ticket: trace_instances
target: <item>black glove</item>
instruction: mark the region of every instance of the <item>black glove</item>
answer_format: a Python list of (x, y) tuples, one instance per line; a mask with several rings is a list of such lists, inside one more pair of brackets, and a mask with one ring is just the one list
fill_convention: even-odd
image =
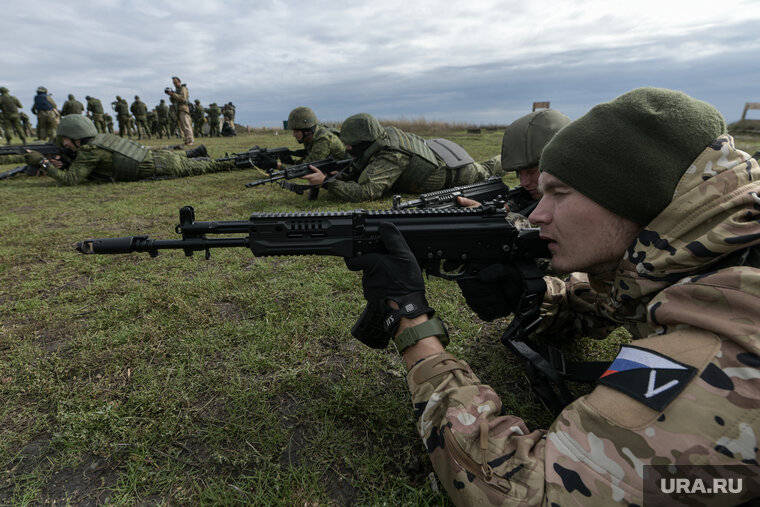
[(475, 278), (457, 281), (469, 307), (477, 313), (478, 317), (485, 321), (491, 321), (499, 317), (508, 316), (516, 310), (524, 290), (522, 275), (516, 267), (510, 264), (494, 264), (481, 267)]
[[(397, 327), (401, 317), (413, 318), (423, 314), (433, 315), (434, 311), (427, 303), (425, 296), (425, 286), (421, 270), (403, 236), (392, 223), (384, 222), (379, 227), (382, 243), (388, 253), (373, 253), (345, 259), (347, 267), (353, 271), (363, 270), (362, 281), (364, 296), (368, 303), (367, 307), (352, 331), (356, 337), (369, 346), (384, 349)], [(379, 329), (379, 318), (383, 319), (382, 326), (385, 331), (385, 336), (375, 331), (371, 340), (357, 336), (356, 331), (361, 328)], [(397, 302), (399, 309), (395, 310), (386, 304), (388, 300)], [(366, 318), (371, 318), (373, 323), (363, 322)]]
[(256, 166), (267, 171), (277, 170), (277, 160), (266, 155), (258, 155), (256, 159)]

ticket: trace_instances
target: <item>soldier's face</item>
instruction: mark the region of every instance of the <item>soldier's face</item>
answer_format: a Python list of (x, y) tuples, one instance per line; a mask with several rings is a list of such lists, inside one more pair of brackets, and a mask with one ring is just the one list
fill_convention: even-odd
[(173, 77), (172, 82), (175, 87), (179, 87), (180, 85), (181, 84), (179, 79), (174, 78)]
[(618, 265), (626, 249), (640, 232), (641, 227), (629, 220), (618, 216), (550, 174), (541, 173), (539, 180), (539, 188), (543, 195), (537, 207), (529, 217), (530, 221), (541, 228), (541, 237), (549, 242), (553, 267), (558, 272), (565, 273), (580, 271), (592, 274), (599, 274), (611, 271)]
[(540, 173), (538, 165), (527, 169), (517, 171), (517, 175), (521, 186), (530, 193), (531, 196), (535, 199), (540, 199), (541, 194), (538, 188), (538, 184)]
[(61, 143), (63, 147), (71, 150), (75, 152), (76, 152), (79, 146), (79, 143), (77, 143), (71, 139), (67, 137), (61, 137)]
[(301, 144), (304, 140), (304, 134), (303, 130), (298, 129), (294, 129), (292, 132), (293, 137)]

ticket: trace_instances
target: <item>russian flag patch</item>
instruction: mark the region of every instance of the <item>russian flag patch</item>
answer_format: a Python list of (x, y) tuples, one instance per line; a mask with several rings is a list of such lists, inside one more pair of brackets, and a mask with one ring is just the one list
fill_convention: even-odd
[(661, 412), (680, 394), (697, 372), (695, 367), (681, 363), (654, 351), (629, 345), (622, 345), (617, 356), (605, 372), (599, 379), (598, 383), (622, 392), (656, 411)]

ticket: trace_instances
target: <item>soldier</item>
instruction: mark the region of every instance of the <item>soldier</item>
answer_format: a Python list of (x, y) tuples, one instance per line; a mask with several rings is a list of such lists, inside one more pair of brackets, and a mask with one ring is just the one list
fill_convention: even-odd
[(559, 130), (570, 122), (569, 118), (558, 111), (550, 109), (546, 109), (530, 113), (514, 121), (507, 129), (502, 139), (501, 162), (502, 170), (506, 172), (515, 171), (522, 187), (525, 191), (521, 197), (517, 197), (508, 203), (510, 210), (528, 216), (537, 203), (541, 196), (538, 186), (540, 156), (544, 147)]
[(214, 101), (205, 111), (207, 114), (207, 120), (209, 124), (210, 128), (209, 133), (209, 137), (220, 137), (221, 135), (219, 124), (220, 123), (221, 111), (217, 104)]
[(161, 99), (159, 105), (157, 105), (155, 109), (156, 111), (158, 127), (158, 133), (160, 139), (165, 132), (167, 139), (170, 137), (169, 132), (169, 108), (166, 104), (164, 99)]
[(85, 108), (83, 104), (75, 99), (75, 95), (69, 93), (67, 102), (66, 100), (61, 109), (61, 115), (63, 116), (71, 114), (82, 114)]
[(19, 112), (21, 124), (22, 124), (22, 128), (26, 136), (31, 137), (33, 135), (31, 126), (30, 119), (23, 111)]
[(147, 105), (140, 100), (139, 96), (136, 95), (134, 102), (130, 105), (130, 110), (134, 116), (135, 120), (135, 129), (137, 133), (138, 139), (142, 139), (143, 131), (149, 140), (151, 137), (147, 116), (148, 112)]
[(235, 107), (231, 101), (223, 106), (222, 110), (224, 121), (228, 122), (234, 130), (235, 112)]
[(113, 117), (108, 113), (104, 113), (104, 120), (106, 125), (107, 133), (112, 134), (114, 134), (114, 128)]
[(34, 104), (31, 109), (32, 113), (37, 115), (37, 136), (38, 140), (47, 140), (52, 141), (54, 137), (60, 115), (55, 102), (44, 86), (39, 86), (34, 99)]
[(203, 126), (205, 122), (205, 108), (201, 104), (200, 99), (194, 99), (194, 106), (191, 112), (191, 117), (193, 124), (193, 131), (195, 136), (199, 137), (203, 137)]
[(172, 136), (179, 138), (181, 137), (179, 133), (178, 126), (177, 109), (173, 105), (169, 107), (168, 120), (169, 118), (169, 130)]
[(170, 101), (176, 107), (177, 121), (178, 125), (182, 133), (184, 140), (184, 144), (189, 145), (194, 144), (193, 132), (190, 118), (189, 97), (189, 93), (186, 84), (181, 83), (180, 77), (174, 76), (172, 82), (176, 88), (173, 92), (168, 87), (165, 91), (170, 97)]
[(99, 133), (106, 133), (106, 123), (104, 117), (104, 110), (101, 101), (98, 99), (90, 96), (86, 96), (87, 106), (87, 115), (94, 123)]
[(129, 106), (126, 100), (117, 95), (115, 101), (111, 104), (116, 113), (116, 117), (118, 124), (119, 136), (123, 138), (125, 134), (129, 138), (131, 133), (130, 124), (129, 126), (131, 115), (130, 117)]
[(235, 161), (214, 161), (209, 159), (206, 149), (203, 145), (186, 152), (180, 152), (168, 150), (156, 150), (152, 151), (137, 143), (111, 134), (99, 134), (89, 118), (78, 115), (65, 116), (58, 130), (57, 142), (74, 153), (73, 161), (67, 170), (61, 170), (59, 160), (46, 160), (38, 152), (31, 152), (26, 156), (28, 165), (44, 168), (47, 174), (63, 185), (76, 185), (89, 180), (104, 182), (133, 181), (163, 177), (183, 177), (235, 169)]
[[(346, 260), (350, 269), (364, 270), (363, 285), (366, 299), (393, 314), (398, 326), (387, 333), (404, 357), (419, 431), (438, 477), (456, 504), (631, 505), (675, 505), (676, 498), (650, 497), (644, 502), (645, 487), (662, 496), (656, 485), (658, 473), (686, 473), (680, 465), (699, 466), (711, 477), (724, 479), (737, 469), (745, 484), (730, 496), (679, 497), (683, 504), (740, 504), (760, 494), (757, 439), (760, 434), (760, 208), (760, 166), (748, 154), (736, 149), (721, 114), (709, 104), (670, 90), (643, 87), (599, 105), (558, 132), (546, 146), (540, 160), (542, 200), (529, 218), (540, 227), (557, 272), (573, 273), (565, 280), (547, 278), (538, 333), (561, 341), (578, 335), (603, 337), (622, 323), (635, 336), (635, 345), (623, 345), (593, 391), (565, 407), (549, 430), (530, 430), (466, 364), (444, 350), (445, 331), (424, 298), (424, 279), (402, 236), (393, 226), (382, 229), (382, 241), (389, 253), (365, 255)], [(518, 278), (483, 284), (481, 304), (501, 306), (505, 315), (517, 309), (528, 283)], [(561, 357), (552, 364), (568, 366)]]
[(157, 113), (155, 109), (150, 109), (147, 114), (147, 123), (149, 127), (149, 131), (151, 135), (158, 135), (158, 128)]
[(4, 131), (7, 144), (11, 144), (12, 132), (14, 130), (21, 140), (23, 145), (26, 143), (25, 131), (22, 127), (19, 114), (19, 108), (22, 108), (22, 105), (16, 97), (9, 94), (9, 90), (4, 86), (0, 88), (0, 110), (2, 110)]
[[(312, 167), (313, 173), (305, 177), (311, 185), (321, 185), (332, 195), (346, 201), (362, 201), (379, 199), (390, 193), (424, 193), (451, 187), (475, 183), (494, 175), (502, 175), (500, 155), (478, 164), (459, 146), (447, 141), (448, 146), (434, 141), (426, 141), (417, 135), (404, 132), (394, 127), (383, 128), (374, 117), (364, 112), (347, 118), (341, 127), (341, 138), (349, 155), (354, 159), (355, 172), (343, 178), (325, 182), (325, 174)], [(454, 147), (457, 151), (452, 153)]]

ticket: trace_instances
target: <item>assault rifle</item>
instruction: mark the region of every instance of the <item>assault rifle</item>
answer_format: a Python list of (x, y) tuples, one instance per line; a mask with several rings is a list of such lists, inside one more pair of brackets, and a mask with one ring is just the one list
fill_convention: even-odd
[(537, 202), (521, 185), (510, 189), (499, 177), (493, 176), (482, 182), (445, 189), (420, 195), (418, 199), (401, 202), (401, 195), (394, 195), (392, 209), (401, 210), (413, 208), (428, 209), (446, 209), (459, 207), (457, 197), (465, 197), (483, 203), (505, 203), (510, 205), (510, 210), (526, 216), (534, 209)]
[(27, 150), (36, 151), (46, 156), (52, 156), (66, 154), (66, 150), (53, 143), (41, 143), (39, 144), (13, 145), (0, 146), (0, 156), (7, 155), (26, 155)]
[[(461, 280), (476, 277), (479, 266), (497, 263), (514, 263), (522, 270), (524, 265), (541, 275), (533, 259), (549, 257), (546, 243), (539, 238), (539, 229), (517, 229), (507, 218), (507, 211), (496, 206), (439, 210), (366, 211), (360, 210), (340, 212), (252, 213), (248, 220), (195, 222), (194, 207), (186, 206), (179, 209), (179, 223), (174, 229), (183, 239), (165, 240), (150, 239), (147, 235), (115, 238), (89, 239), (77, 244), (76, 249), (85, 254), (119, 254), (145, 251), (155, 258), (160, 250), (173, 249), (184, 251), (186, 256), (192, 256), (194, 252), (204, 252), (208, 260), (211, 248), (248, 247), (255, 256), (320, 255), (351, 257), (384, 251), (379, 230), (381, 222), (391, 222), (399, 229), (420, 265), (428, 274), (451, 280)], [(371, 346), (380, 331), (383, 311), (368, 305), (351, 331), (354, 336)], [(534, 292), (526, 304), (533, 307), (540, 303), (541, 295)], [(245, 236), (216, 238), (206, 236), (217, 234), (236, 234)]]
[[(276, 160), (286, 163), (291, 164), (295, 163), (292, 157), (303, 157), (307, 155), (307, 150), (291, 150), (285, 147), (277, 148), (261, 148), (258, 146), (254, 146), (247, 151), (242, 153), (225, 154), (225, 156), (215, 160), (220, 161), (234, 161), (237, 168), (250, 168), (256, 166), (271, 172), (276, 168)], [(266, 165), (270, 167), (261, 167), (261, 165)], [(270, 166), (274, 163), (274, 167)]]
[[(301, 185), (289, 183), (281, 180), (288, 180), (297, 178), (301, 178), (312, 173), (310, 166), (314, 166), (326, 175), (328, 175), (326, 181), (331, 181), (348, 169), (353, 165), (353, 159), (349, 158), (342, 160), (336, 160), (331, 157), (327, 157), (329, 158), (318, 161), (295, 165), (278, 171), (274, 171), (270, 173), (270, 177), (257, 180), (244, 184), (247, 188), (278, 181), (282, 187), (302, 195), (305, 190), (309, 190), (308, 200), (315, 200), (318, 196), (320, 186), (308, 185)], [(338, 175), (330, 175), (330, 173), (337, 171)]]

